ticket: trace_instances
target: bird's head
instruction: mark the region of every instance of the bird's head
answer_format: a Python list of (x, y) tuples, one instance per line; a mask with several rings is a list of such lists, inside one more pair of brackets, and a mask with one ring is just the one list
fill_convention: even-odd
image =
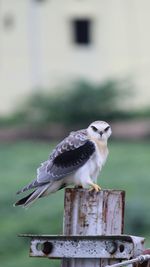
[(102, 121), (96, 121), (92, 123), (91, 123), (87, 129), (88, 135), (92, 138), (94, 138), (101, 141), (107, 141), (107, 140), (110, 136), (112, 132), (110, 125), (106, 122)]

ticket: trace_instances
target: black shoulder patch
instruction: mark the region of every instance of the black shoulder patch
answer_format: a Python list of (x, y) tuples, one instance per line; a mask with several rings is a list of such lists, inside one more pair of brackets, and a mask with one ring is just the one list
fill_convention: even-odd
[(91, 141), (87, 141), (85, 144), (73, 150), (67, 151), (58, 156), (54, 159), (54, 164), (58, 167), (66, 168), (68, 167), (82, 165), (87, 161), (94, 152), (95, 150), (95, 145)]

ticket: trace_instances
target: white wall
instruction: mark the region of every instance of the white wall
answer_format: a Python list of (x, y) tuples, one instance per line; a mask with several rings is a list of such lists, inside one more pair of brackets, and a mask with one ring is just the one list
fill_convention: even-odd
[[(41, 87), (50, 90), (56, 85), (63, 84), (69, 80), (82, 78), (89, 79), (97, 82), (110, 78), (131, 78), (136, 86), (136, 96), (131, 101), (133, 106), (149, 105), (150, 93), (150, 77), (149, 73), (150, 67), (150, 29), (149, 31), (150, 19), (149, 13), (150, 7), (150, 0), (92, 0), (46, 0), (42, 2), (33, 0), (1, 0), (0, 17), (0, 90), (1, 94), (0, 111), (1, 114), (9, 112), (17, 106), (29, 94)], [(93, 21), (92, 44), (86, 47), (75, 45), (72, 41), (70, 20), (77, 17), (89, 17)], [(5, 27), (6, 16), (11, 16), (13, 20), (13, 25), (9, 27)]]

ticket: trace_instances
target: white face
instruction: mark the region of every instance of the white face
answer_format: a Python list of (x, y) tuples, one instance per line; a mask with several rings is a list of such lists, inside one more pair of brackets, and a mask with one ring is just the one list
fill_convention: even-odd
[(110, 136), (112, 132), (111, 128), (109, 124), (103, 121), (96, 121), (92, 123), (91, 123), (87, 129), (88, 133), (90, 136), (91, 137), (95, 138), (102, 141), (107, 141), (107, 140)]

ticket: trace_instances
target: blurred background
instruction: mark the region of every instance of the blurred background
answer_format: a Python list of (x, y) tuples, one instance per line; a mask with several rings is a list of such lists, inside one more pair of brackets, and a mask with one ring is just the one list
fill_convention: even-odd
[(3, 267), (48, 266), (60, 266), (59, 261), (52, 261), (45, 259), (33, 259), (28, 257), (29, 244), (27, 240), (16, 236), (20, 233), (46, 234), (62, 234), (64, 190), (60, 191), (48, 198), (42, 199), (27, 210), (20, 208), (13, 208), (12, 204), (17, 200), (15, 192), (30, 181), (35, 178), (37, 168), (42, 161), (46, 160), (50, 152), (58, 142), (71, 131), (86, 127), (94, 120), (106, 120), (111, 124), (113, 132), (109, 145), (110, 155), (99, 180), (102, 188), (126, 190), (125, 228), (124, 233), (146, 237), (146, 247), (150, 247), (150, 200), (149, 193), (150, 183), (149, 179), (150, 153), (150, 50), (150, 18), (149, 14), (150, 6), (150, 0), (116, 0), (112, 1), (104, 0), (1, 0), (0, 5), (0, 70), (0, 160), (1, 176), (0, 199), (0, 229), (1, 233), (0, 244), (0, 253), (1, 263)]

